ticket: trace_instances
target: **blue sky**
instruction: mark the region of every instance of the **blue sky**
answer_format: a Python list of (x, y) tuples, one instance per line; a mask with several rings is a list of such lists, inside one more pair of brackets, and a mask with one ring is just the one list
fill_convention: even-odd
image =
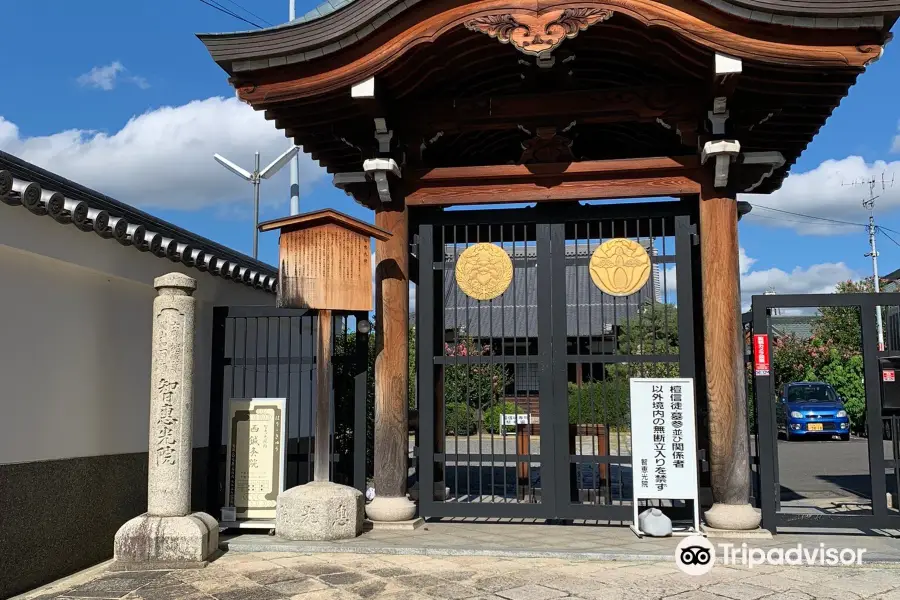
[[(212, 162), (211, 152), (220, 152), (245, 167), (252, 167), (253, 151), (260, 148), (265, 165), (289, 144), (273, 126), (236, 101), (224, 73), (213, 63), (194, 33), (237, 30), (251, 27), (196, 0), (80, 0), (2, 0), (4, 20), (17, 26), (4, 28), (0, 49), (4, 62), (4, 80), (16, 92), (0, 95), (0, 147), (243, 252), (251, 252), (251, 187)], [(801, 158), (781, 191), (771, 197), (744, 197), (754, 203), (822, 217), (861, 223), (868, 217), (859, 202), (867, 189), (840, 184), (864, 177), (897, 174), (895, 186), (883, 192), (876, 213), (880, 224), (900, 232), (900, 48), (889, 45), (883, 58), (870, 67)], [(745, 295), (773, 287), (780, 292), (825, 291), (840, 279), (871, 273), (863, 227), (841, 227), (760, 209), (741, 223)], [(302, 211), (331, 206), (370, 221), (372, 215), (330, 185), (330, 179), (307, 159), (303, 161)], [(288, 209), (287, 168), (278, 177), (263, 184), (263, 220), (285, 215)], [(288, 0), (235, 0), (271, 24), (287, 21)], [(900, 247), (882, 235), (879, 239), (882, 273), (900, 268)], [(275, 233), (261, 236), (260, 258), (273, 263), (277, 250)], [(297, 13), (301, 15), (316, 4), (311, 0), (298, 0)], [(228, 0), (219, 0), (223, 4), (239, 12)], [(900, 233), (890, 234), (900, 243)]]

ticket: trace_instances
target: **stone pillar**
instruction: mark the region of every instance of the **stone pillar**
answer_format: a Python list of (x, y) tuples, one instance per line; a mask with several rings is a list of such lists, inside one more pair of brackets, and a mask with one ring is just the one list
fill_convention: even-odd
[(118, 570), (203, 567), (218, 548), (218, 522), (206, 513), (190, 513), (193, 421), (193, 364), (195, 300), (192, 296), (197, 281), (181, 273), (171, 273), (158, 278), (153, 283), (159, 294), (153, 304), (153, 313), (148, 482), (148, 512), (125, 523), (115, 535), (113, 568)]
[(741, 327), (740, 282), (737, 203), (734, 196), (704, 184), (700, 201), (700, 235), (706, 378), (709, 418), (711, 482), (714, 504), (705, 514), (706, 523), (715, 529), (738, 530), (757, 529), (760, 523), (760, 513), (749, 504), (750, 482), (746, 390), (744, 382), (743, 337)]
[(372, 521), (408, 521), (414, 517), (416, 506), (405, 496), (408, 470), (408, 410), (409, 236), (408, 210), (402, 202), (393, 202), (376, 209), (375, 225), (393, 235), (386, 241), (376, 241), (376, 352), (375, 375), (374, 473), (376, 498), (366, 506), (366, 514)]

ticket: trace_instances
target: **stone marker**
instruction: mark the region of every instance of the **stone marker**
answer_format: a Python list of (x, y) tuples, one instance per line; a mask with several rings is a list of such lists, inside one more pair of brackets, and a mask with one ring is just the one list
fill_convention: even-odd
[(153, 319), (148, 483), (148, 512), (125, 523), (116, 533), (114, 545), (115, 560), (111, 568), (117, 570), (203, 567), (218, 548), (218, 522), (206, 513), (190, 513), (191, 488), (193, 405), (193, 356), (195, 299), (191, 296), (197, 285), (194, 279), (180, 273), (171, 273), (158, 278), (153, 283), (159, 294), (153, 304)]

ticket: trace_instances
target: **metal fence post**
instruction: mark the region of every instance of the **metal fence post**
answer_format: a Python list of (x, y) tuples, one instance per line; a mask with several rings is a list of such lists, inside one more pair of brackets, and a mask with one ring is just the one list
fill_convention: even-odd
[[(773, 397), (771, 391), (771, 376), (757, 376), (754, 372), (754, 383), (757, 420), (757, 445), (759, 457), (760, 503), (762, 521), (761, 526), (773, 532), (777, 531), (776, 514), (781, 485), (777, 482), (777, 432), (774, 424)], [(765, 297), (754, 296), (752, 300), (753, 332), (759, 334), (764, 332), (768, 336), (768, 308), (765, 304)]]
[(888, 515), (884, 459), (882, 407), (880, 371), (877, 354), (878, 346), (878, 334), (875, 313), (880, 301), (873, 297), (868, 297), (860, 304), (860, 315), (862, 330), (862, 346), (864, 369), (864, 384), (866, 400), (866, 423), (868, 427), (868, 444), (869, 468), (871, 483), (873, 515), (876, 519)]

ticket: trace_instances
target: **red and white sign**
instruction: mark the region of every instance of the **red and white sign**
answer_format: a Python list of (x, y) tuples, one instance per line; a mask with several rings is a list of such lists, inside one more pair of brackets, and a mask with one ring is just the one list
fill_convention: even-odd
[(896, 382), (895, 375), (895, 370), (889, 369), (882, 371), (882, 378), (884, 382)]
[(769, 340), (767, 335), (763, 334), (755, 334), (753, 338), (754, 371), (756, 376), (770, 376), (770, 363)]

